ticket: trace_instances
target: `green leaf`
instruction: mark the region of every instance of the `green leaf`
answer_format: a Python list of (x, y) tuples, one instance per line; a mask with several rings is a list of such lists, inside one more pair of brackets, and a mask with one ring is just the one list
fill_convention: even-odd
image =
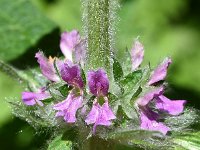
[(133, 89), (137, 83), (141, 80), (142, 76), (142, 70), (138, 70), (133, 72), (132, 72), (126, 76), (125, 75), (124, 79), (122, 79), (119, 83), (121, 86), (122, 87), (124, 88), (125, 92), (127, 92), (127, 93), (133, 90)]
[(115, 82), (119, 81), (123, 76), (123, 71), (121, 66), (117, 59), (113, 58), (114, 63), (113, 64), (113, 73)]
[(52, 83), (48, 85), (48, 87), (49, 91), (53, 98), (57, 101), (61, 101), (65, 99), (69, 93), (69, 91), (73, 88), (65, 83), (67, 82), (58, 82), (56, 83)]
[(127, 47), (126, 48), (123, 52), (124, 57), (122, 59), (122, 55), (121, 54), (119, 58), (118, 56), (119, 59), (118, 59), (122, 65), (123, 70), (125, 75), (129, 74), (131, 72), (132, 68), (131, 55)]
[(26, 121), (27, 122), (36, 129), (47, 128), (51, 128), (57, 125), (57, 123), (55, 117), (55, 113), (53, 109), (52, 110), (52, 105), (46, 105), (45, 107), (35, 106), (33, 107), (29, 106), (29, 107), (25, 105), (21, 102), (20, 102), (15, 99), (11, 100), (8, 101), (8, 102), (10, 105), (12, 112), (15, 116), (20, 118), (21, 119)]
[(86, 77), (85, 73), (83, 69), (81, 69), (81, 76), (83, 80), (84, 85), (86, 85)]
[(108, 95), (109, 102), (110, 104), (114, 102), (118, 99), (117, 96), (109, 92)]
[(6, 61), (13, 59), (25, 52), (25, 50), (32, 46), (42, 37), (51, 31), (56, 27), (55, 24), (45, 17), (45, 16), (41, 14), (39, 10), (35, 8), (29, 0), (1, 0), (0, 3), (0, 21), (1, 19), (0, 28), (0, 49), (1, 53), (0, 54), (0, 58)]
[(192, 149), (196, 150), (200, 150), (200, 132), (193, 132), (195, 133), (190, 133), (184, 134), (174, 138), (173, 141), (175, 143), (183, 148), (187, 149), (188, 150)]
[(127, 100), (122, 101), (121, 104), (122, 108), (127, 116), (132, 119), (138, 119), (138, 115), (136, 110), (135, 110), (133, 105), (130, 104), (130, 98), (129, 100), (125, 101)]
[[(164, 138), (162, 138), (162, 136), (159, 132), (155, 132), (143, 130), (128, 130), (124, 131), (120, 131), (108, 134), (108, 138), (116, 141), (122, 144), (128, 145), (130, 146), (134, 146), (139, 145), (140, 147), (149, 148), (155, 148), (162, 147), (167, 146), (165, 147), (170, 147), (171, 145), (166, 146), (165, 143)], [(160, 137), (160, 138), (158, 137), (159, 135)], [(162, 143), (161, 141), (162, 139)], [(158, 138), (155, 138), (156, 137)]]
[(0, 71), (1, 71), (5, 73), (11, 77), (12, 78), (18, 81), (20, 82), (18, 83), (22, 83), (26, 85), (31, 89), (29, 90), (33, 90), (33, 91), (37, 89), (37, 87), (39, 87), (38, 83), (32, 78), (22, 71), (16, 69), (8, 64), (7, 64), (4, 62), (0, 60)]
[(123, 110), (128, 117), (128, 118), (133, 119), (139, 118), (138, 117), (136, 110), (134, 109), (134, 105), (132, 99), (135, 98), (141, 91), (140, 84), (139, 80), (140, 82), (142, 78), (142, 70), (138, 70), (131, 73), (124, 77), (124, 79), (119, 82), (120, 85), (124, 90), (123, 94), (119, 96), (120, 101), (120, 105), (121, 105)]
[(72, 148), (72, 143), (73, 142), (69, 141), (62, 140), (62, 136), (63, 135), (59, 136), (55, 138), (54, 138), (53, 142), (52, 140), (48, 147), (48, 150), (71, 150)]
[(58, 91), (59, 90), (61, 94), (65, 97), (67, 97), (67, 94), (68, 96), (70, 89), (71, 91), (72, 86), (71, 88), (70, 86), (66, 84), (67, 85), (64, 85), (60, 87), (59, 87)]

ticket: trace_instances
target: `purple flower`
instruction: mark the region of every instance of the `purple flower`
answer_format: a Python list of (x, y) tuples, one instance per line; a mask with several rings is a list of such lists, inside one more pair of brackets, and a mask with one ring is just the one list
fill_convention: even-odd
[(141, 121), (141, 129), (153, 131), (159, 131), (165, 135), (169, 130), (170, 132), (170, 128), (163, 124), (163, 123), (156, 121), (158, 118), (158, 114), (150, 110), (146, 109), (146, 110), (141, 111), (140, 117)]
[(108, 101), (107, 101), (101, 106), (100, 107), (99, 103), (95, 102), (94, 103), (91, 110), (87, 116), (85, 121), (88, 125), (90, 124), (94, 124), (93, 129), (93, 134), (95, 134), (97, 124), (98, 125), (110, 126), (113, 123), (109, 120), (115, 119), (116, 118), (114, 114), (110, 108), (108, 104)]
[(134, 70), (138, 68), (142, 62), (144, 57), (144, 48), (142, 44), (141, 44), (137, 39), (134, 43), (133, 47), (131, 51), (132, 68), (132, 70)]
[(43, 103), (41, 101), (51, 97), (50, 93), (46, 91), (41, 90), (38, 92), (22, 92), (22, 99), (24, 103), (24, 104), (32, 106), (33, 105), (37, 104), (41, 106), (43, 106)]
[(40, 64), (40, 68), (42, 72), (43, 75), (49, 80), (56, 82), (60, 81), (59, 77), (56, 73), (56, 71), (54, 67), (54, 59), (50, 57), (48, 60), (44, 55), (43, 52), (40, 51), (36, 53), (35, 57), (36, 57), (39, 64)]
[(81, 76), (81, 70), (79, 66), (71, 63), (72, 62), (67, 61), (69, 62), (62, 63), (62, 65), (60, 67), (60, 72), (62, 79), (68, 83), (70, 85), (75, 86), (79, 88), (83, 88), (84, 84)]
[[(93, 132), (94, 134), (96, 130), (96, 126), (99, 125), (109, 126), (113, 123), (109, 120), (115, 119), (116, 118), (114, 114), (110, 108), (108, 104), (108, 98), (105, 96), (108, 94), (109, 84), (109, 80), (106, 73), (103, 69), (100, 69), (96, 71), (89, 71), (88, 74), (88, 82), (89, 88), (91, 93), (97, 97), (93, 103), (92, 109), (91, 110), (87, 116), (85, 121), (88, 125), (90, 124), (94, 124), (93, 128)], [(105, 102), (104, 103), (102, 106), (98, 103), (98, 99), (102, 96)]]
[(146, 106), (150, 101), (154, 99), (154, 97), (156, 97), (162, 94), (163, 94), (164, 88), (162, 87), (158, 87), (160, 88), (156, 88), (147, 93), (142, 97), (138, 98), (137, 103), (139, 106)]
[(149, 92), (142, 97), (140, 97), (137, 101), (137, 103), (140, 109), (140, 113), (141, 127), (143, 129), (157, 131), (158, 131), (162, 132), (164, 135), (171, 129), (163, 124), (164, 123), (158, 122), (159, 116), (159, 114), (151, 110), (149, 104), (150, 102), (154, 102), (155, 103), (155, 107), (160, 113), (165, 112), (171, 115), (178, 115), (183, 112), (185, 102), (186, 102), (185, 100), (181, 100), (173, 101), (170, 100), (164, 96), (163, 95), (163, 87), (159, 87), (161, 88), (157, 88)]
[(104, 96), (108, 94), (109, 85), (109, 81), (106, 73), (103, 69), (100, 69), (96, 71), (89, 71), (88, 74), (88, 83), (90, 91), (92, 94), (98, 97), (100, 96)]
[(166, 112), (171, 115), (178, 115), (183, 112), (184, 108), (184, 106), (186, 102), (185, 100), (171, 100), (166, 97), (162, 95), (159, 96), (155, 98), (156, 102), (155, 101), (156, 105), (155, 104), (156, 108), (162, 111)]
[(152, 74), (149, 82), (147, 83), (150, 85), (151, 85), (159, 81), (164, 80), (167, 74), (167, 70), (172, 61), (171, 60), (170, 58), (165, 58), (163, 62), (154, 70)]
[(62, 52), (67, 59), (68, 60), (72, 62), (72, 52), (74, 51), (75, 47), (80, 41), (80, 36), (78, 31), (77, 30), (73, 30), (70, 32), (63, 32), (61, 35), (60, 48)]
[(79, 108), (82, 107), (83, 100), (83, 96), (81, 95), (78, 96), (73, 93), (73, 91), (67, 96), (66, 100), (63, 101), (55, 105), (54, 105), (53, 109), (57, 110), (58, 112), (56, 113), (56, 117), (64, 117), (64, 120), (68, 123), (72, 123), (76, 122), (76, 113)]

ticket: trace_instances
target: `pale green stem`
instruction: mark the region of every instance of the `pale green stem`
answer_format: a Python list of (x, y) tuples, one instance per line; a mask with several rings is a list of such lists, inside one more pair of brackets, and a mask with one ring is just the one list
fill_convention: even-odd
[(86, 70), (93, 69), (104, 68), (110, 76), (111, 68), (111, 58), (112, 52), (114, 45), (115, 21), (116, 22), (115, 12), (118, 5), (117, 0), (82, 0), (84, 12), (83, 15), (84, 31), (87, 41), (87, 51), (86, 66)]

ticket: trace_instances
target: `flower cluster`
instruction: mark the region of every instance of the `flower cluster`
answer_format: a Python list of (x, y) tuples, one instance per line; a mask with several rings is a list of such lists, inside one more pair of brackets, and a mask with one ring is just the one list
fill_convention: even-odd
[[(85, 50), (84, 47), (84, 41), (80, 37), (78, 31), (74, 30), (70, 32), (65, 32), (61, 34), (60, 48), (66, 59), (62, 60), (57, 58), (51, 58), (47, 59), (41, 51), (36, 53), (35, 58), (36, 57), (40, 66), (41, 71), (44, 77), (46, 77), (49, 81), (54, 82), (58, 82), (65, 81), (68, 85), (72, 87), (72, 88), (65, 100), (54, 105), (53, 109), (57, 111), (55, 116), (64, 118), (65, 122), (70, 123), (75, 123), (77, 119), (76, 118), (76, 113), (79, 108), (83, 107), (84, 95), (84, 87), (85, 87), (81, 73), (81, 67), (77, 64), (83, 64)], [(96, 70), (98, 71), (90, 70), (88, 73), (87, 80), (88, 78), (88, 85), (91, 93), (96, 97), (93, 103), (92, 109), (87, 116), (85, 120), (86, 124), (94, 124), (93, 134), (95, 132), (97, 125), (102, 125), (107, 126), (111, 125), (111, 120), (116, 118), (114, 114), (109, 106), (107, 96), (109, 88), (109, 81), (106, 72), (102, 69)], [(51, 96), (47, 88), (44, 87), (35, 92), (22, 92), (22, 98), (23, 102), (27, 105), (33, 105), (37, 104), (43, 107), (43, 103), (41, 101), (51, 97)], [(98, 101), (102, 98), (104, 99), (104, 103), (100, 105)]]
[[(171, 100), (166, 97), (163, 95), (164, 91), (164, 85), (160, 84), (157, 85), (157, 83), (164, 80), (167, 74), (167, 70), (172, 61), (171, 60), (170, 58), (165, 58), (163, 62), (153, 71), (146, 86), (150, 88), (150, 91), (147, 92), (142, 95), (144, 96), (139, 97), (136, 101), (136, 105), (139, 109), (140, 115), (141, 129), (156, 131), (159, 131), (165, 134), (169, 131), (170, 131), (170, 128), (165, 125), (161, 122), (159, 120), (163, 119), (161, 115), (158, 114), (166, 113), (170, 115), (178, 115), (182, 113), (184, 108), (184, 104), (187, 102), (184, 100)], [(135, 69), (141, 64), (143, 59), (144, 53), (144, 49), (142, 45), (139, 41), (136, 41), (134, 46), (132, 50), (132, 68)], [(152, 109), (150, 104), (154, 103), (154, 108)]]
[[(75, 123), (77, 120), (77, 111), (82, 108), (84, 109), (86, 104), (89, 110), (84, 119), (87, 125), (94, 124), (93, 129), (94, 134), (98, 125), (109, 126), (112, 124), (112, 120), (116, 119), (117, 114), (112, 111), (112, 108), (109, 104), (109, 87), (110, 81), (104, 69), (100, 68), (97, 70), (89, 70), (86, 77), (87, 85), (83, 78), (82, 73), (84, 67), (86, 50), (85, 44), (85, 40), (80, 37), (78, 31), (74, 30), (70, 32), (65, 32), (61, 34), (60, 48), (66, 59), (61, 59), (49, 57), (49, 59), (44, 56), (43, 52), (39, 51), (35, 56), (40, 66), (41, 71), (44, 77), (46, 77), (51, 83), (64, 82), (71, 87), (70, 91), (64, 100), (59, 102), (53, 102), (54, 104), (52, 108), (56, 111), (55, 117), (62, 117), (66, 123)], [(165, 87), (163, 82), (167, 74), (167, 70), (171, 62), (171, 58), (167, 58), (151, 73), (144, 85), (137, 83), (143, 89), (136, 97), (130, 96), (134, 99), (134, 103), (130, 106), (138, 111), (140, 123), (140, 128), (145, 130), (158, 131), (165, 135), (171, 129), (162, 122), (162, 121), (166, 115), (171, 116), (175, 116), (181, 114), (184, 108), (185, 100), (171, 100), (164, 96)], [(22, 99), (24, 104), (32, 106), (37, 104), (42, 107), (45, 105), (41, 101), (52, 97), (51, 94), (46, 86), (45, 86), (33, 92), (22, 92)], [(137, 40), (136, 40), (131, 51), (132, 70), (130, 70), (133, 74), (139, 70), (144, 57), (144, 46)], [(92, 105), (88, 105), (88, 98), (86, 98), (85, 94), (90, 95), (93, 99)], [(122, 93), (116, 100), (122, 99), (126, 100), (124, 95), (128, 95)], [(118, 84), (124, 82), (119, 80), (116, 84), (123, 88), (123, 86)], [(127, 102), (118, 102), (118, 104), (122, 105)], [(124, 77), (125, 81), (131, 77)], [(84, 90), (87, 88), (88, 86), (88, 90)]]
[[(165, 125), (161, 122), (157, 121), (163, 118), (158, 114), (162, 113), (166, 113), (170, 115), (178, 115), (183, 112), (184, 106), (186, 102), (185, 100), (171, 100), (166, 97), (163, 95), (164, 91), (164, 86), (162, 85), (158, 87), (153, 86), (153, 90), (152, 90), (146, 93), (141, 97), (137, 100), (137, 104), (140, 109), (141, 128), (143, 129), (150, 130), (159, 131), (165, 134), (171, 129)], [(171, 59), (167, 58), (153, 71), (153, 72), (150, 79), (148, 83), (149, 87), (154, 85), (158, 82), (165, 79), (165, 78), (167, 74), (167, 69), (170, 63), (171, 63)], [(152, 101), (155, 105), (155, 109), (156, 107), (157, 112), (153, 111), (149, 106), (150, 103), (152, 103)]]

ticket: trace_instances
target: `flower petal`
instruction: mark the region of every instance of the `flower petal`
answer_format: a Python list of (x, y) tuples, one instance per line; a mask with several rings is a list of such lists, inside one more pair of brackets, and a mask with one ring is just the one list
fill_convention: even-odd
[(86, 118), (85, 122), (89, 125), (89, 124), (93, 124), (97, 121), (100, 111), (99, 113), (100, 107), (100, 105), (98, 104), (94, 104), (92, 107), (91, 111), (89, 113)]
[(54, 105), (53, 108), (53, 109), (63, 111), (67, 109), (65, 108), (68, 108), (72, 100), (72, 98), (71, 94), (69, 94), (66, 100), (63, 101)]
[(43, 52), (40, 51), (36, 53), (35, 57), (36, 57), (39, 64), (40, 64), (40, 68), (42, 72), (43, 75), (49, 80), (56, 82), (60, 80), (57, 74), (56, 75), (56, 71), (53, 64), (54, 60), (52, 58), (48, 59), (44, 56)]
[(112, 124), (111, 120), (116, 118), (116, 117), (110, 108), (107, 101), (101, 106), (100, 107), (99, 103), (94, 103), (92, 108), (88, 115), (87, 116), (85, 121), (88, 125), (90, 124), (94, 124), (93, 131), (94, 134), (96, 130), (96, 126), (100, 125), (109, 126)]
[(76, 63), (81, 64), (82, 68), (83, 67), (85, 62), (86, 56), (86, 40), (81, 40), (75, 47), (75, 61)]
[(144, 48), (142, 44), (141, 44), (137, 39), (134, 43), (133, 47), (131, 51), (132, 68), (132, 70), (134, 70), (138, 68), (142, 62), (144, 57)]
[(107, 120), (116, 119), (116, 117), (111, 109), (108, 104), (108, 101), (106, 101), (102, 106), (102, 111), (104, 111), (106, 115)]
[(137, 100), (137, 104), (140, 106), (145, 106), (152, 100), (154, 100), (152, 99), (162, 94), (164, 89), (163, 87), (159, 87), (159, 88), (154, 89), (146, 94), (142, 97), (141, 97)]
[(141, 112), (141, 117), (140, 115), (141, 123), (141, 128), (145, 130), (156, 131), (158, 131), (164, 134), (165, 136), (167, 132), (170, 131), (170, 128), (163, 124), (164, 123), (158, 122), (156, 120), (155, 121), (153, 117), (149, 118), (149, 116), (148, 116), (143, 112)]
[(41, 105), (43, 105), (39, 102), (42, 100), (46, 100), (44, 99), (50, 98), (50, 94), (47, 92), (36, 93), (32, 92), (22, 92), (22, 98), (23, 102), (27, 105), (35, 105), (37, 103)]
[(90, 91), (93, 95), (98, 96), (106, 96), (108, 94), (109, 84), (109, 80), (106, 73), (103, 69), (100, 69), (96, 71), (89, 71), (88, 74), (88, 83)]
[(110, 126), (111, 125), (111, 121), (109, 120), (116, 119), (116, 117), (108, 105), (108, 102), (105, 102), (102, 106), (100, 110), (100, 114), (98, 118), (98, 119), (95, 124), (98, 125)]
[(80, 36), (78, 31), (77, 30), (73, 30), (70, 32), (63, 32), (61, 35), (60, 48), (62, 52), (67, 59), (67, 60), (72, 61), (72, 52), (77, 44), (80, 42)]
[(83, 97), (81, 96), (77, 96), (79, 97), (74, 97), (70, 104), (70, 105), (66, 111), (66, 113), (64, 117), (64, 120), (68, 123), (72, 123), (76, 122), (76, 113), (79, 108), (82, 107), (83, 99)]
[(55, 116), (56, 117), (63, 117), (65, 114), (65, 112), (63, 111), (58, 111)]
[(78, 86), (79, 88), (83, 88), (84, 84), (81, 76), (81, 70), (79, 66), (77, 65), (75, 65), (69, 62), (65, 62), (67, 63), (63, 63), (63, 65), (61, 67), (61, 71), (60, 71), (62, 79), (68, 83), (69, 84), (74, 86)]
[(164, 80), (167, 74), (167, 70), (172, 61), (171, 60), (170, 58), (165, 58), (163, 62), (154, 70), (148, 83), (150, 85), (151, 85), (159, 81)]
[(72, 93), (74, 92), (71, 92), (66, 99), (66, 100), (63, 101), (55, 105), (54, 105), (53, 109), (58, 110), (57, 114), (56, 112), (56, 117), (64, 117), (64, 120), (68, 123), (72, 123), (76, 122), (76, 113), (79, 108), (82, 107), (83, 103), (83, 97), (81, 96), (77, 96)]
[(156, 98), (156, 108), (160, 110), (168, 113), (172, 115), (178, 115), (183, 112), (184, 108), (184, 104), (187, 102), (184, 100), (171, 100), (166, 97), (162, 95)]

